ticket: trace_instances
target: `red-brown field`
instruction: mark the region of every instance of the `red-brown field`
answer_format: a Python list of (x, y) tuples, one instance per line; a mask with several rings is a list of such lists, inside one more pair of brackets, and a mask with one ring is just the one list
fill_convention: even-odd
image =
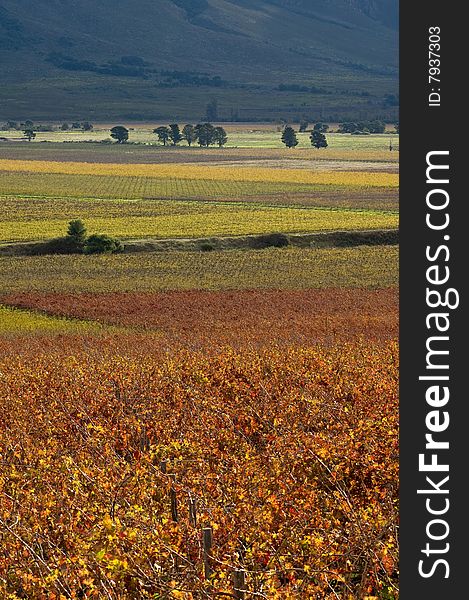
[(327, 288), (307, 290), (241, 290), (220, 292), (196, 291), (149, 293), (90, 293), (68, 294), (46, 293), (24, 293), (4, 295), (1, 299), (4, 304), (41, 311), (49, 314), (88, 320), (134, 328), (141, 331), (156, 331), (164, 344), (170, 346), (181, 345), (194, 348), (229, 344), (238, 347), (250, 343), (261, 346), (275, 342), (279, 344), (311, 345), (318, 342), (331, 343), (362, 338), (378, 341), (398, 338), (398, 292), (396, 288), (372, 290)]

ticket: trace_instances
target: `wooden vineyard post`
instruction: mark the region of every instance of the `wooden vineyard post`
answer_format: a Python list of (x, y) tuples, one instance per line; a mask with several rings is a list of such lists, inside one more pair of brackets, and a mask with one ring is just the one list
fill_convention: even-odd
[(161, 460), (159, 465), (160, 469), (160, 471), (164, 474), (168, 473), (167, 472), (167, 464), (168, 460), (166, 459), (162, 459), (164, 460)]
[(203, 535), (203, 551), (204, 569), (204, 573), (205, 579), (210, 579), (212, 572), (210, 555), (212, 546), (212, 529), (209, 527), (202, 529)]
[(245, 570), (235, 570), (233, 573), (233, 585), (234, 597), (238, 600), (245, 600)]
[(191, 524), (194, 528), (197, 527), (197, 513), (196, 498), (192, 498), (192, 497), (189, 493), (188, 502), (189, 520)]
[(178, 522), (178, 514), (177, 499), (177, 495), (176, 490), (174, 485), (176, 481), (176, 474), (169, 474), (170, 479), (171, 478), (172, 482), (170, 490), (170, 494), (171, 514), (173, 522)]

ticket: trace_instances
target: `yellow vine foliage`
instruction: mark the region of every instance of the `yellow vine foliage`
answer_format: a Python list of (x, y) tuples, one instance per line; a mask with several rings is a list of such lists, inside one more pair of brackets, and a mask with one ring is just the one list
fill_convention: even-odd
[(195, 179), (218, 181), (222, 180), (314, 184), (349, 186), (382, 187), (397, 187), (399, 179), (396, 173), (361, 171), (312, 171), (288, 168), (276, 169), (261, 167), (244, 167), (236, 166), (232, 167), (199, 165), (179, 163), (167, 164), (120, 164), (71, 162), (35, 161), (2, 159), (0, 163), (0, 170), (39, 173), (53, 173), (137, 177)]

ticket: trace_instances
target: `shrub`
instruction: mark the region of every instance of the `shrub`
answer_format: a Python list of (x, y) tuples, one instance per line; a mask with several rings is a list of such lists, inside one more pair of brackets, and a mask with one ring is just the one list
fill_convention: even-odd
[(66, 236), (52, 239), (37, 245), (36, 250), (37, 254), (79, 254), (83, 252), (83, 244), (79, 243), (74, 237), (68, 235)]
[(278, 248), (287, 247), (290, 243), (288, 236), (282, 233), (273, 233), (256, 236), (253, 240), (254, 246), (260, 248), (274, 247)]
[(205, 252), (209, 252), (215, 250), (215, 246), (213, 244), (206, 242), (205, 242), (201, 244), (200, 249), (201, 251)]
[(104, 253), (109, 254), (121, 252), (123, 251), (123, 247), (120, 241), (104, 234), (95, 234), (88, 237), (83, 248), (83, 252), (86, 254), (95, 254)]

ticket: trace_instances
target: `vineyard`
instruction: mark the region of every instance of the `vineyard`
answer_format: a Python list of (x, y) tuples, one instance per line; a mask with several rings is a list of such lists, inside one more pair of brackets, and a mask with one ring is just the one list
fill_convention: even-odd
[[(68, 355), (59, 348), (44, 355), (7, 357), (3, 362), (1, 379), (3, 487), (1, 518), (3, 554), (0, 585), (5, 598), (12, 589), (29, 598), (206, 598), (231, 594), (233, 572), (243, 572), (243, 588), (263, 598), (357, 598), (384, 593), (391, 598), (397, 583), (397, 393), (396, 346), (375, 347), (369, 344), (332, 349), (270, 350), (262, 353), (227, 351), (221, 354), (173, 353), (168, 356), (125, 356), (122, 346)], [(200, 529), (213, 535), (210, 547), (201, 544)], [(57, 591), (42, 597), (44, 589)]]
[(375, 211), (365, 211), (289, 208), (233, 204), (158, 202), (132, 205), (128, 202), (80, 201), (71, 204), (48, 202), (30, 204), (27, 200), (21, 199), (14, 203), (14, 209), (10, 212), (9, 221), (4, 221), (0, 227), (0, 242), (23, 241), (56, 237), (64, 233), (70, 220), (87, 214), (86, 225), (91, 233), (104, 232), (122, 238), (181, 238), (257, 234), (276, 232), (299, 233), (322, 231), (365, 229), (386, 229), (397, 228), (398, 215)]
[[(134, 187), (123, 185), (128, 183), (135, 184), (133, 180), (123, 178), (115, 184), (117, 193), (113, 193), (113, 178), (106, 178), (95, 182), (97, 187), (91, 187), (85, 176), (87, 194), (77, 197), (50, 195), (55, 183), (43, 190), (33, 176), (31, 182), (26, 178), (21, 181), (21, 185), (13, 184), (8, 188), (16, 191), (15, 195), (2, 196), (2, 203), (8, 208), (3, 216), (4, 221), (15, 219), (18, 210), (29, 210), (33, 216), (39, 207), (46, 212), (57, 213), (57, 205), (69, 212), (72, 208), (78, 210), (105, 207), (111, 211), (115, 206), (119, 207), (124, 200), (134, 201), (125, 205), (128, 211), (137, 211), (140, 215), (153, 208), (153, 203), (164, 200), (218, 202), (238, 202), (242, 204), (260, 204), (266, 206), (291, 206), (351, 209), (398, 212), (398, 190), (393, 188), (354, 188), (326, 186), (281, 186), (274, 190), (273, 184), (263, 186), (244, 184), (238, 184), (242, 189), (234, 190), (231, 185), (218, 182), (211, 185), (207, 184), (202, 194), (203, 182), (184, 182), (179, 182), (173, 186), (167, 181), (157, 181), (164, 184), (156, 189), (152, 189), (153, 195), (145, 188), (139, 192), (138, 186)], [(68, 186), (72, 185), (75, 193), (81, 185), (65, 176)], [(42, 190), (50, 193), (37, 196), (26, 192), (37, 192)], [(66, 192), (64, 181), (56, 190)], [(141, 181), (153, 184), (156, 180), (146, 179)]]
[(65, 199), (76, 202), (85, 199), (127, 199), (143, 201), (164, 199), (175, 200), (186, 200), (257, 202), (272, 205), (292, 205), (345, 208), (358, 208), (396, 211), (398, 207), (398, 194), (396, 188), (332, 186), (317, 185), (281, 184), (262, 182), (253, 183), (222, 181), (154, 179), (151, 178), (49, 174), (3, 172), (0, 181), (0, 192), (4, 195), (5, 201), (12, 202), (12, 197), (34, 203), (51, 199), (60, 202)]
[[(0, 145), (0, 465), (0, 598), (7, 600), (304, 600), (398, 600), (398, 249), (395, 232), (398, 226), (397, 153), (385, 152), (386, 136), (331, 136), (331, 147), (319, 152), (305, 146), (291, 151), (277, 146), (271, 130), (251, 131), (232, 125), (234, 149), (165, 148), (145, 145), (148, 130), (135, 128), (141, 145), (15, 142)], [(89, 234), (105, 233), (124, 241), (122, 254), (37, 254), (29, 252), (39, 241), (65, 235), (70, 220), (83, 219)], [(270, 234), (302, 234), (301, 244), (284, 235), (286, 247), (229, 246), (229, 241)], [(331, 247), (320, 245), (325, 231)], [(98, 142), (99, 129), (89, 135)]]
[(249, 182), (222, 180), (160, 178), (136, 176), (93, 175), (66, 173), (52, 173), (9, 171), (3, 171), (1, 181), (2, 191), (7, 195), (12, 194), (30, 196), (66, 197), (73, 193), (76, 198), (111, 198), (150, 199), (166, 198), (170, 199), (193, 198), (232, 198), (248, 196), (279, 194), (283, 191), (296, 192), (309, 192), (324, 188), (320, 185), (315, 186), (295, 183)]
[(35, 312), (20, 310), (6, 306), (0, 306), (0, 334), (26, 334), (75, 333), (88, 333), (100, 330), (98, 323), (89, 323), (84, 321), (53, 317)]
[(233, 167), (189, 164), (118, 164), (69, 162), (29, 161), (2, 159), (0, 163), (0, 171), (12, 172), (57, 174), (135, 177), (147, 177), (161, 179), (203, 180), (218, 181), (287, 183), (375, 187), (398, 187), (398, 177), (396, 173), (362, 171), (323, 170), (313, 171), (305, 169), (284, 168), (280, 169), (274, 169), (263, 167), (246, 167), (237, 165)]
[(398, 273), (398, 250), (396, 246), (362, 246), (353, 248), (309, 249), (286, 248), (281, 249), (213, 251), (209, 252), (170, 252), (96, 256), (65, 255), (0, 257), (0, 269), (2, 273), (1, 292), (22, 291), (89, 292), (149, 291), (202, 289), (217, 290), (243, 289), (295, 289), (337, 287), (388, 287), (396, 285)]
[(23, 318), (11, 332), (24, 333), (24, 315), (27, 309), (38, 320), (37, 327), (41, 328), (41, 319), (51, 321), (49, 330), (53, 331), (54, 316), (57, 321), (57, 331), (61, 331), (66, 323), (71, 331), (74, 323), (78, 326), (87, 325), (91, 322), (122, 327), (138, 332), (156, 333), (155, 343), (168, 347), (180, 345), (193, 348), (222, 346), (243, 347), (247, 345), (268, 346), (273, 340), (279, 345), (309, 346), (314, 343), (328, 344), (365, 338), (376, 341), (396, 339), (398, 332), (397, 293), (395, 288), (373, 290), (325, 288), (321, 290), (241, 290), (226, 292), (196, 291), (149, 293), (89, 293), (67, 294), (32, 292), (4, 295), (0, 300), (5, 304), (21, 309), (10, 312)]
[(181, 238), (257, 234), (276, 232), (297, 233), (328, 230), (379, 229), (396, 228), (398, 223), (396, 199), (398, 178), (396, 173), (364, 170), (350, 171), (338, 169), (334, 171), (267, 167), (233, 166), (198, 164), (120, 164), (2, 159), (0, 163), (2, 174), (0, 188), (5, 209), (0, 224), (0, 242), (18, 242), (51, 238), (62, 234), (70, 220), (86, 215), (89, 232), (102, 232), (122, 238)]

